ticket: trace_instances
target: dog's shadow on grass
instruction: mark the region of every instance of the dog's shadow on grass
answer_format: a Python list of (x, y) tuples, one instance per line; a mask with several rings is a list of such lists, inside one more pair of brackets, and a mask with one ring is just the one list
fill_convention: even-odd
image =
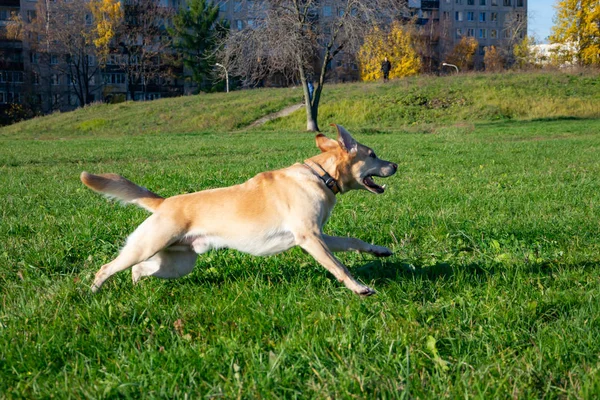
[[(457, 279), (473, 281), (483, 283), (503, 269), (501, 266), (493, 266), (474, 263), (463, 265), (454, 265), (449, 263), (443, 262), (436, 263), (432, 265), (421, 265), (411, 262), (411, 260), (374, 260), (357, 267), (352, 270), (353, 275), (365, 282), (372, 282), (378, 286), (384, 286), (390, 283), (406, 280), (418, 279), (430, 281), (435, 281), (444, 280), (449, 281)], [(524, 272), (532, 274), (552, 274), (552, 269), (545, 264), (532, 264), (528, 266)]]

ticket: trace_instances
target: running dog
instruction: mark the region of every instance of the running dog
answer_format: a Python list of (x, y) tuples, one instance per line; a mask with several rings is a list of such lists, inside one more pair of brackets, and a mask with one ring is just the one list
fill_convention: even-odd
[(284, 169), (261, 173), (239, 185), (164, 198), (116, 174), (95, 175), (82, 171), (81, 181), (92, 190), (128, 203), (133, 203), (153, 213), (128, 238), (119, 255), (112, 261), (102, 266), (96, 274), (91, 289), (95, 293), (108, 278), (118, 272), (132, 267), (132, 277), (134, 284), (142, 277), (177, 278), (192, 272), (198, 255), (213, 249), (229, 248), (259, 256), (273, 255), (299, 245), (349, 289), (358, 295), (367, 296), (376, 293), (373, 289), (358, 282), (331, 252), (354, 251), (369, 253), (379, 257), (392, 256), (392, 251), (386, 247), (370, 244), (358, 239), (325, 235), (322, 230), (336, 202), (336, 194), (358, 189), (364, 189), (377, 194), (383, 193), (386, 187), (376, 184), (372, 177), (389, 177), (397, 171), (397, 164), (379, 159), (372, 149), (359, 143), (342, 126), (331, 124), (337, 128), (338, 136), (336, 141), (318, 133), (315, 142), (322, 153)]

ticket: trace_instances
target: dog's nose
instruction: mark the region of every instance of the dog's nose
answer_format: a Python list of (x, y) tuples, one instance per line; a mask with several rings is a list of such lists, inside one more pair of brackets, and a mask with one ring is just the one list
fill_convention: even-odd
[(398, 165), (394, 163), (391, 163), (392, 168), (393, 166), (394, 171), (397, 171), (398, 167)]

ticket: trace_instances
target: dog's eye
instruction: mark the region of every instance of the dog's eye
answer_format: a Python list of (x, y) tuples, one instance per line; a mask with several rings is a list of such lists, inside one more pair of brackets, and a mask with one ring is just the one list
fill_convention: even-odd
[(369, 157), (374, 158), (376, 158), (376, 156), (374, 152), (370, 152), (372, 153), (369, 153)]

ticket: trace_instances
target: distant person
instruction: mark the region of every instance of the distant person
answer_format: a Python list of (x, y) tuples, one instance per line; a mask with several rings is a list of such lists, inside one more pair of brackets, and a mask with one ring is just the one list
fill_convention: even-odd
[(389, 79), (389, 75), (391, 68), (391, 64), (387, 57), (385, 57), (384, 60), (381, 65), (381, 70), (383, 73), (383, 78), (384, 82), (387, 82)]

